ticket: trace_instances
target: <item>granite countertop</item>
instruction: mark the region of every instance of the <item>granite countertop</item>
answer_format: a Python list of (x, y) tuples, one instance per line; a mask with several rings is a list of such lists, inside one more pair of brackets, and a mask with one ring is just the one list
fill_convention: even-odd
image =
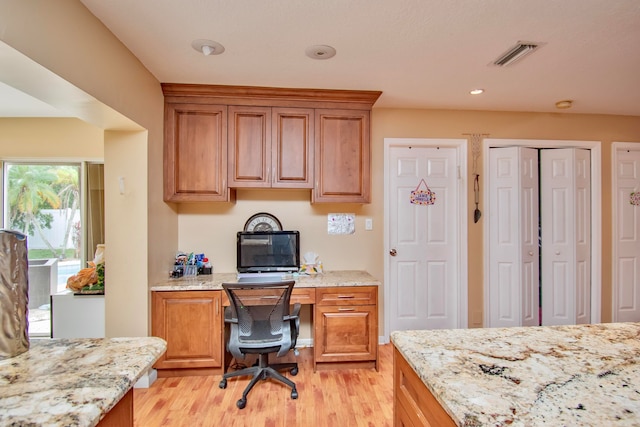
[[(342, 271), (329, 271), (311, 276), (305, 275), (292, 275), (296, 281), (295, 288), (315, 287), (356, 286), (380, 286), (380, 282), (368, 273), (364, 271), (348, 270)], [(200, 275), (187, 278), (171, 279), (158, 283), (151, 287), (151, 291), (173, 291), (196, 290), (222, 290), (222, 283), (229, 282), (236, 282), (238, 278), (237, 273), (215, 273), (211, 275)]]
[(105, 414), (111, 410), (133, 386), (136, 382), (166, 350), (166, 342), (160, 338), (150, 337), (135, 338), (85, 339), (54, 339), (32, 340), (28, 351), (12, 358), (0, 360), (0, 425), (23, 426), (95, 426)]
[(397, 331), (391, 334), (392, 342), (443, 407), (459, 426), (533, 426), (537, 425), (570, 426), (640, 426), (640, 323), (615, 323), (574, 326), (499, 328), (452, 330)]

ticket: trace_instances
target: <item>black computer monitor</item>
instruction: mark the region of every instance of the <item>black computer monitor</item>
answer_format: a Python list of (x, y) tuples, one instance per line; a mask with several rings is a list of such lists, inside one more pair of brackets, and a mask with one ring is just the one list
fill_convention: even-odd
[(284, 272), (295, 272), (299, 270), (300, 266), (300, 236), (298, 231), (272, 231), (268, 232), (237, 232), (237, 269), (239, 273)]

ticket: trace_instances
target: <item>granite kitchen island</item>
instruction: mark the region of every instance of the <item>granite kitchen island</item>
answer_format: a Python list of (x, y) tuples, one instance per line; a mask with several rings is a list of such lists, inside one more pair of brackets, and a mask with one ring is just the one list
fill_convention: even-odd
[(499, 328), (455, 330), (394, 331), (390, 337), (394, 347), (394, 414), (397, 426), (401, 421), (408, 425), (509, 426), (640, 426), (640, 323), (605, 324), (547, 327)]
[(85, 339), (60, 339), (32, 340), (28, 351), (12, 358), (0, 360), (0, 426), (119, 426), (133, 425), (133, 385), (166, 350), (166, 343), (161, 339), (153, 337), (135, 338)]

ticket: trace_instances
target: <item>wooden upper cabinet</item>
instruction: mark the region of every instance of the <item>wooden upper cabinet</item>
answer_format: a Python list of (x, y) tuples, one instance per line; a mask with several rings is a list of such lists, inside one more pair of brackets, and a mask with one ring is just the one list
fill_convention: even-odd
[(161, 83), (165, 99), (165, 201), (183, 202), (192, 201), (230, 201), (234, 196), (234, 188), (312, 188), (312, 202), (370, 203), (370, 110), (382, 92), (373, 91), (279, 88)]
[(226, 183), (227, 175), (227, 106), (223, 105), (167, 103), (165, 107), (164, 163), (164, 200), (172, 202), (197, 201), (230, 201), (231, 195)]
[(229, 164), (229, 186), (239, 188), (273, 187), (278, 188), (313, 188), (313, 166), (311, 154), (313, 149), (313, 125), (314, 115), (312, 109), (259, 107), (253, 106), (229, 106)]
[(316, 109), (315, 114), (315, 165), (316, 183), (311, 202), (369, 203), (371, 187), (370, 168), (370, 112), (362, 110), (348, 110)]
[(228, 157), (229, 179), (227, 184), (231, 187), (270, 187), (271, 151), (271, 108), (267, 107), (237, 106), (229, 106)]
[(272, 113), (272, 171), (272, 187), (285, 188), (313, 188), (313, 175), (314, 166), (313, 161), (314, 139), (314, 109), (288, 108), (273, 108)]

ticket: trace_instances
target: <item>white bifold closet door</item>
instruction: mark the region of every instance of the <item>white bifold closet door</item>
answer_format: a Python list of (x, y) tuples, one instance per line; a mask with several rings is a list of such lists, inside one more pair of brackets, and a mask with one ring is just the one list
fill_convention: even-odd
[(523, 147), (490, 148), (488, 177), (489, 197), (489, 287), (486, 318), (490, 327), (527, 326), (580, 323), (589, 322), (590, 293), (589, 264), (590, 244), (590, 199), (589, 150), (557, 149), (541, 150)]
[(542, 265), (541, 272), (542, 306), (542, 325), (559, 325), (589, 323), (590, 319), (591, 294), (590, 259), (591, 245), (590, 152), (586, 150), (569, 148), (541, 150), (541, 245)]

